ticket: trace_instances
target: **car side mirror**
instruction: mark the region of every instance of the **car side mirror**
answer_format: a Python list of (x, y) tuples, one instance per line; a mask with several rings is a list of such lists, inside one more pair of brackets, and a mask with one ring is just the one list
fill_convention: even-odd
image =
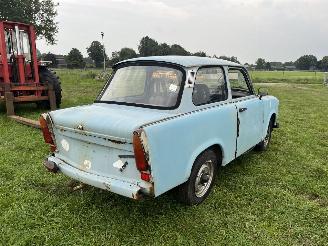
[(260, 100), (261, 100), (263, 96), (267, 96), (268, 94), (268, 89), (266, 88), (259, 88), (258, 91), (258, 95)]

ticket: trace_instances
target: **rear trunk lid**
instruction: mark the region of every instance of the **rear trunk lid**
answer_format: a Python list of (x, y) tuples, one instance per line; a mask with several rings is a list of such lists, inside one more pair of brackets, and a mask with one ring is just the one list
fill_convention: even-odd
[(54, 131), (57, 148), (55, 156), (59, 158), (66, 163), (80, 170), (105, 177), (112, 177), (123, 178), (134, 183), (136, 180), (140, 180), (140, 173), (137, 169), (135, 163), (132, 142), (132, 137), (133, 131), (146, 123), (172, 115), (172, 114), (163, 111), (127, 106), (104, 104), (94, 104), (91, 105), (65, 109), (51, 112), (50, 115), (54, 124)]
[(50, 114), (55, 125), (73, 129), (84, 130), (82, 131), (106, 135), (131, 141), (133, 131), (143, 124), (163, 118), (164, 118), (173, 114), (168, 111), (159, 110), (144, 108), (127, 106), (101, 103), (91, 105), (69, 108), (51, 112)]

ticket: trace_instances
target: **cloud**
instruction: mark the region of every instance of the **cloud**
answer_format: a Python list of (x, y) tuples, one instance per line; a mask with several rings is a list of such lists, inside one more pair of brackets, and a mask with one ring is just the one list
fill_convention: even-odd
[(152, 17), (160, 16), (162, 18), (168, 18), (185, 19), (191, 16), (183, 8), (179, 8), (168, 4), (164, 1), (154, 0), (96, 0), (90, 1), (68, 0), (61, 0), (60, 3), (67, 4), (92, 7), (95, 8), (99, 8), (111, 10), (121, 10), (125, 11), (130, 10), (134, 12), (134, 14), (138, 14), (142, 15), (146, 14)]
[(328, 54), (327, 38), (328, 28), (328, 1), (324, 0), (190, 0), (95, 0), (91, 1), (79, 0), (59, 0), (58, 18), (59, 26), (58, 42), (57, 46), (46, 46), (43, 41), (38, 43), (42, 52), (68, 53), (71, 48), (75, 47), (79, 49), (86, 55), (86, 48), (93, 40), (100, 39), (100, 31), (105, 31), (105, 44), (109, 53), (124, 47), (130, 47), (137, 49), (138, 43), (143, 36), (148, 35), (160, 42), (165, 42), (170, 44), (177, 43), (193, 52), (203, 50), (209, 54), (237, 56), (242, 62), (253, 62), (259, 57), (263, 57), (268, 60), (296, 60), (301, 54), (310, 53), (320, 57)]

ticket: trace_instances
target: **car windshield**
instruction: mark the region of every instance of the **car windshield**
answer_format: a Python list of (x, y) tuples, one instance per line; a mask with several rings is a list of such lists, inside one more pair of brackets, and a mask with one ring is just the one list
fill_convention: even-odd
[(173, 67), (157, 66), (134, 65), (132, 66), (127, 66), (117, 69), (108, 84), (100, 95), (98, 99), (99, 102), (109, 102), (125, 104), (132, 104), (166, 108), (172, 108), (177, 106), (182, 84), (183, 73), (180, 69), (172, 68)]

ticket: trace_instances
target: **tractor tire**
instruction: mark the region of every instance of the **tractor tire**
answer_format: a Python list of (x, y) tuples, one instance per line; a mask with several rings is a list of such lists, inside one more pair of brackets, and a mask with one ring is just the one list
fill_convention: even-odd
[[(40, 84), (42, 85), (46, 85), (47, 83), (53, 85), (55, 94), (56, 102), (56, 107), (59, 108), (60, 108), (60, 106), (62, 98), (62, 94), (61, 83), (58, 76), (53, 72), (46, 67), (39, 67), (39, 72)], [(50, 109), (50, 102), (48, 101), (40, 101), (42, 102), (37, 102), (38, 107), (44, 109)], [(43, 92), (46, 93), (43, 95), (47, 95), (47, 92)]]

